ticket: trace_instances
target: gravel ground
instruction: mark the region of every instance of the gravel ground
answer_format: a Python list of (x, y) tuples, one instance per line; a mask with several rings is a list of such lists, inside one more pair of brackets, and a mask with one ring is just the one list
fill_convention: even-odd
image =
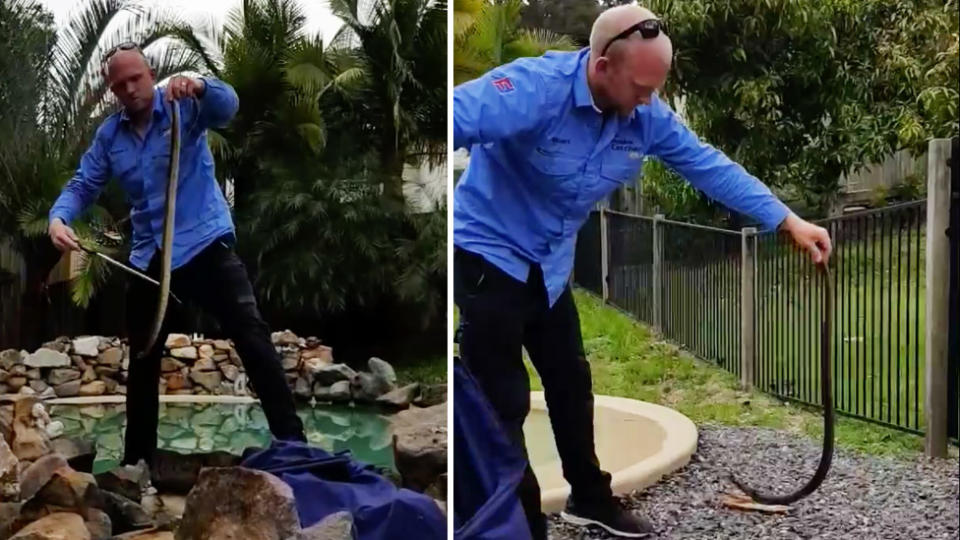
[[(733, 470), (750, 485), (768, 491), (783, 493), (796, 489), (812, 475), (820, 456), (820, 443), (770, 429), (704, 426), (700, 429), (699, 450), (684, 469), (642, 492), (635, 493), (626, 499), (627, 506), (644, 514), (655, 524), (658, 539), (848, 539), (863, 540), (884, 539), (909, 540), (960, 539), (960, 511), (957, 506), (960, 495), (960, 472), (957, 459), (931, 461), (923, 459), (908, 461), (868, 456), (842, 450), (835, 452), (830, 474), (817, 492), (795, 504), (788, 515), (775, 515), (730, 510), (718, 502), (720, 494), (734, 487), (725, 478)], [(557, 516), (551, 516), (550, 538), (588, 540), (612, 538), (597, 529), (584, 529), (566, 524)]]

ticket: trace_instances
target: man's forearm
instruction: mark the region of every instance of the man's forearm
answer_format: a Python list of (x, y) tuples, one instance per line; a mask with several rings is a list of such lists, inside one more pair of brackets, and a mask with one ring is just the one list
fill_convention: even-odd
[(237, 112), (239, 105), (239, 100), (234, 90), (227, 84), (216, 79), (200, 78), (202, 87), (198, 94), (198, 100), (200, 107), (200, 117), (205, 127), (221, 127), (227, 124)]

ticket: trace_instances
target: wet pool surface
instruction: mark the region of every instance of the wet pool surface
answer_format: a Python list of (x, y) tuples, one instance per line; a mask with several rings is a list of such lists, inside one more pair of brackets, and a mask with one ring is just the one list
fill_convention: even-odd
[[(266, 418), (258, 404), (197, 404), (161, 403), (159, 408), (158, 447), (184, 453), (207, 452), (218, 450), (239, 454), (249, 447), (264, 447), (270, 444), (270, 434)], [(390, 470), (395, 470), (391, 445), (392, 432), (389, 418), (376, 409), (344, 406), (298, 406), (298, 414), (303, 421), (308, 440), (311, 444), (332, 452), (348, 450), (356, 460)], [(65, 425), (64, 436), (89, 440), (96, 444), (97, 452), (94, 472), (108, 470), (117, 464), (122, 456), (125, 416), (123, 404), (99, 404), (95, 405), (54, 405), (49, 407), (51, 418), (61, 421)]]

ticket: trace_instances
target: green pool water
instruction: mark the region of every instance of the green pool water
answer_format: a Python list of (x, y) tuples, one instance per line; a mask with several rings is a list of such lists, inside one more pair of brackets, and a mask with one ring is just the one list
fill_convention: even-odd
[[(266, 418), (258, 404), (200, 404), (160, 403), (158, 432), (158, 447), (183, 453), (204, 452), (219, 450), (239, 454), (248, 447), (263, 447), (269, 445), (270, 435)], [(332, 452), (347, 450), (359, 461), (395, 471), (391, 444), (392, 433), (389, 418), (372, 409), (343, 406), (300, 406), (298, 411), (310, 443)], [(108, 470), (117, 464), (122, 455), (125, 420), (124, 405), (108, 404), (92, 405), (55, 405), (49, 408), (50, 416), (65, 425), (64, 436), (90, 440), (96, 445), (97, 453), (94, 472)]]

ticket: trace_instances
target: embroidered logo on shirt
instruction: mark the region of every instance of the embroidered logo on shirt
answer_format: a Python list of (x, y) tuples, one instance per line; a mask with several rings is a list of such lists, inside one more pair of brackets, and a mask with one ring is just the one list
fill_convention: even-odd
[(511, 80), (507, 77), (503, 77), (492, 81), (493, 84), (498, 91), (502, 93), (506, 93), (514, 91), (514, 87)]

